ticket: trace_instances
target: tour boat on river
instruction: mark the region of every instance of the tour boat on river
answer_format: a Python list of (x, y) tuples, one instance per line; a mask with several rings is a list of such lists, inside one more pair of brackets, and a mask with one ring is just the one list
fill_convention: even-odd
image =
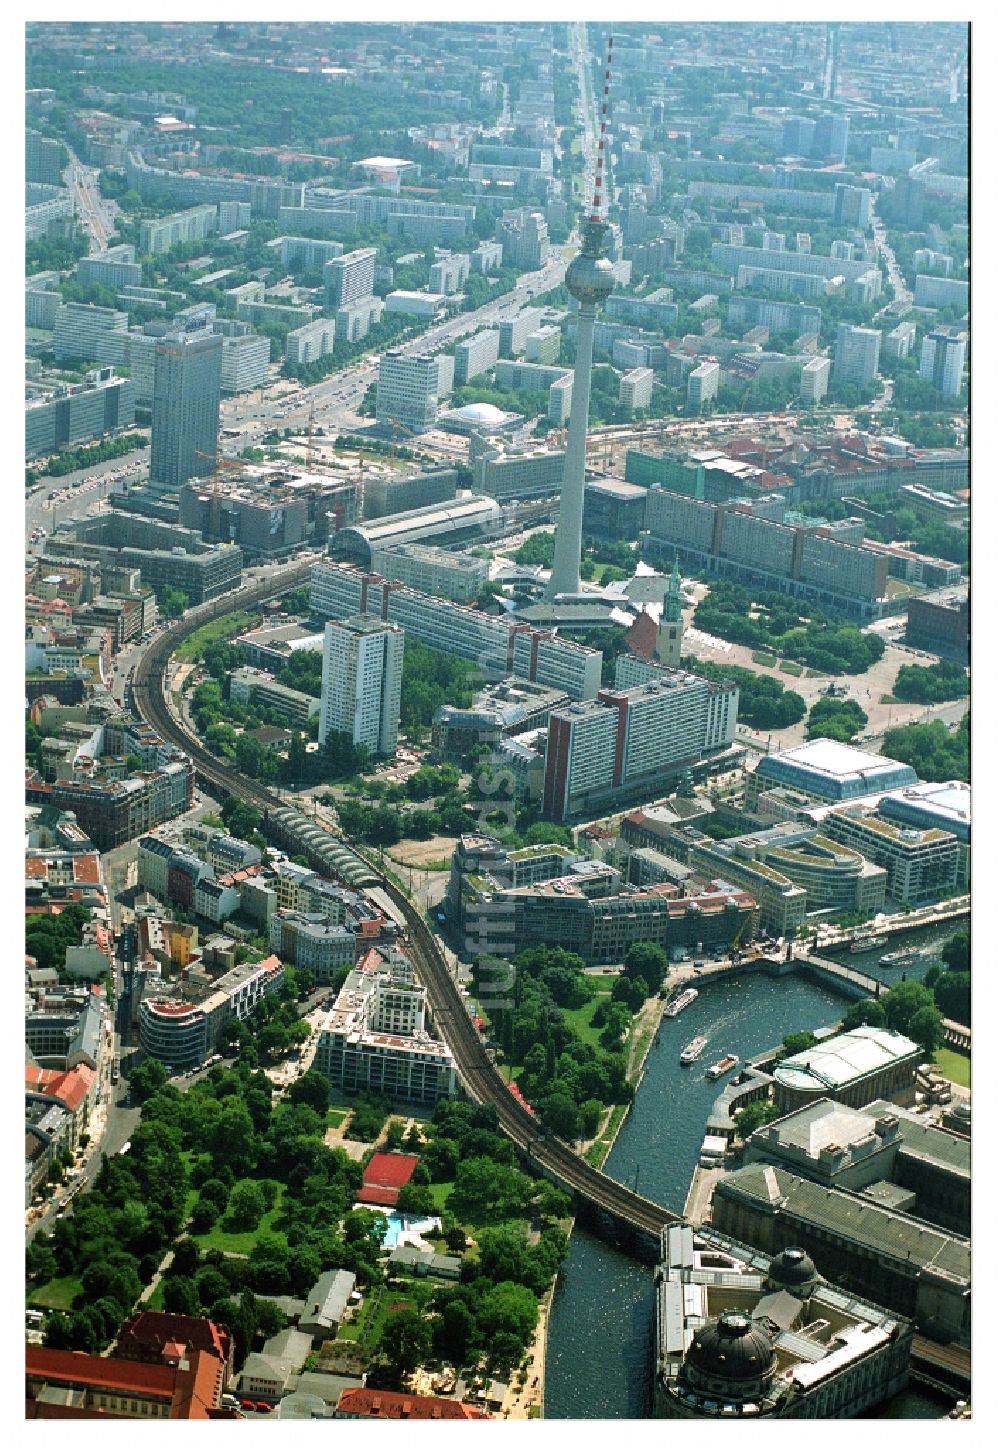
[(683, 1050), (680, 1055), (680, 1064), (689, 1065), (701, 1057), (708, 1044), (708, 1036), (696, 1036)]
[(698, 990), (694, 988), (687, 988), (671, 1000), (666, 1007), (664, 1014), (669, 1017), (675, 1017), (698, 997)]

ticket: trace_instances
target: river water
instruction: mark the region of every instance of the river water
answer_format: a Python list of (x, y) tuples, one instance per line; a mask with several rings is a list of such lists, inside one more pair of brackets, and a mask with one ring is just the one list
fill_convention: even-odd
[[(697, 1000), (676, 1018), (663, 1020), (632, 1109), (605, 1166), (608, 1174), (676, 1212), (683, 1209), (711, 1106), (725, 1083), (705, 1080), (704, 1066), (732, 1051), (744, 1060), (766, 1050), (792, 1031), (834, 1024), (850, 1002), (818, 983), (798, 975), (781, 978), (755, 974), (705, 984)], [(649, 1416), (652, 1396), (653, 1287), (650, 1269), (577, 1228), (557, 1284), (549, 1328), (546, 1367), (545, 1412), (547, 1418), (636, 1418)], [(915, 1386), (881, 1409), (882, 1415), (898, 1417), (940, 1417), (950, 1404)], [(679, 1051), (694, 1035), (707, 1035), (710, 1041), (701, 1062), (687, 1068), (679, 1066)], [(870, 970), (873, 960), (866, 955), (850, 957), (861, 969)], [(900, 979), (899, 968), (877, 972), (891, 982)], [(930, 961), (908, 972), (919, 980)]]

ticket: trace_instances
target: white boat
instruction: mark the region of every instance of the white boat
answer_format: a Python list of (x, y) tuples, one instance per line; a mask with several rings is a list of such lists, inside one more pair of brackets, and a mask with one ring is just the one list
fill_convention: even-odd
[(696, 1036), (683, 1050), (680, 1055), (680, 1064), (688, 1065), (700, 1058), (708, 1044), (708, 1036)]
[(698, 997), (698, 990), (694, 988), (687, 988), (671, 1000), (665, 1009), (664, 1014), (669, 1017), (675, 1017)]
[(739, 1062), (739, 1057), (735, 1054), (728, 1054), (715, 1063), (706, 1070), (706, 1076), (711, 1080), (716, 1080), (734, 1067)]

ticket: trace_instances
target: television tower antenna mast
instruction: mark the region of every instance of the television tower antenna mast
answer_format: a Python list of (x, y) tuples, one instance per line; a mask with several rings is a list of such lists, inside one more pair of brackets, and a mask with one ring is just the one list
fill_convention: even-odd
[(566, 269), (566, 287), (579, 304), (573, 389), (553, 566), (546, 592), (547, 598), (579, 594), (588, 415), (591, 385), (594, 328), (597, 308), (614, 289), (615, 280), (611, 263), (603, 253), (608, 230), (604, 185), (613, 38), (609, 35), (591, 214), (584, 223), (582, 249)]

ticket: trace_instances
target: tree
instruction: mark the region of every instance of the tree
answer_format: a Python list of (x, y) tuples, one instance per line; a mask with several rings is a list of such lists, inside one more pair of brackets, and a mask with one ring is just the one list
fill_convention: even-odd
[(934, 1007), (934, 995), (927, 987), (915, 981), (902, 981), (882, 996), (882, 1001), (886, 1014), (886, 1020), (889, 1028), (904, 1035), (909, 1034), (913, 1017), (922, 1009)]
[(529, 1341), (536, 1327), (538, 1318), (538, 1304), (534, 1293), (529, 1289), (515, 1282), (503, 1281), (490, 1288), (484, 1295), (477, 1318), (480, 1328), (487, 1340), (495, 1339), (499, 1333), (510, 1333), (522, 1346)]
[(950, 970), (965, 972), (971, 971), (971, 932), (968, 927), (954, 934), (943, 946), (941, 952), (941, 958)]
[(445, 1303), (434, 1329), (434, 1350), (459, 1367), (469, 1361), (474, 1346), (478, 1339), (478, 1329), (476, 1319), (464, 1301), (459, 1299)]
[(872, 999), (863, 999), (855, 1002), (847, 1011), (842, 1021), (843, 1030), (851, 1030), (861, 1026), (871, 1026), (883, 1028), (887, 1025), (885, 1009), (879, 1000)]
[(435, 1206), (433, 1194), (428, 1186), (416, 1185), (412, 1181), (401, 1187), (397, 1202), (397, 1210), (404, 1214), (416, 1216), (427, 1216), (433, 1212)]
[(129, 1089), (134, 1098), (141, 1103), (147, 1102), (168, 1080), (168, 1074), (162, 1063), (151, 1057), (140, 1062), (129, 1074)]
[(637, 981), (645, 981), (647, 988), (647, 994), (651, 995), (657, 991), (665, 978), (669, 964), (666, 954), (661, 947), (651, 942), (643, 942), (632, 945), (624, 958), (623, 973), (630, 978)]
[(971, 1025), (971, 974), (964, 971), (950, 970), (940, 974), (933, 986), (935, 1004), (944, 1016), (966, 1025)]
[(185, 592), (171, 587), (167, 587), (163, 589), (160, 601), (160, 608), (165, 618), (172, 619), (180, 617), (190, 605), (189, 597)]
[(200, 1197), (192, 1209), (190, 1226), (193, 1233), (200, 1235), (207, 1233), (214, 1227), (220, 1216), (220, 1207), (214, 1202)]
[(910, 1019), (907, 1033), (914, 1042), (921, 1047), (928, 1056), (932, 1056), (944, 1042), (944, 1033), (940, 1012), (935, 1005), (927, 1005), (919, 1008)]
[(779, 1113), (776, 1104), (762, 1100), (750, 1104), (736, 1113), (734, 1120), (737, 1133), (741, 1139), (745, 1140), (751, 1135), (753, 1131), (775, 1119)]
[(164, 1279), (163, 1288), (164, 1311), (185, 1315), (198, 1316), (201, 1310), (200, 1296), (195, 1282), (189, 1277), (169, 1275)]
[(810, 1031), (803, 1030), (783, 1036), (782, 1047), (783, 1056), (792, 1056), (806, 1050), (816, 1044), (816, 1036)]
[(431, 1324), (414, 1309), (410, 1309), (391, 1314), (382, 1332), (380, 1347), (392, 1373), (398, 1379), (409, 1374), (430, 1355), (433, 1343)]
[(312, 1070), (306, 1072), (294, 1082), (287, 1092), (288, 1099), (293, 1102), (302, 1102), (311, 1107), (325, 1117), (330, 1099), (330, 1087), (328, 1078), (318, 1071)]

